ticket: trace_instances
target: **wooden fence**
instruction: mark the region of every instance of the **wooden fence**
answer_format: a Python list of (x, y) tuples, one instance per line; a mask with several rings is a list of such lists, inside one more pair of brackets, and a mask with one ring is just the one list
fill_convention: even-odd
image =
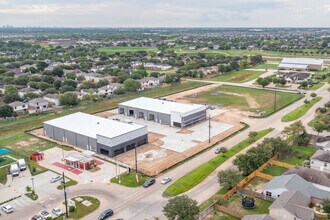
[(244, 214), (243, 214), (239, 212), (235, 209), (231, 209), (221, 205), (217, 204), (215, 204), (214, 207), (216, 210), (226, 213), (230, 215), (238, 218), (241, 219), (244, 217)]
[(215, 204), (213, 204), (207, 208), (201, 212), (200, 212), (198, 217), (197, 220), (201, 220), (203, 219), (215, 209)]
[(252, 190), (241, 187), (239, 187), (237, 188), (238, 192), (243, 193), (250, 196), (258, 198), (272, 202), (276, 201), (275, 200), (273, 197), (269, 196), (256, 192)]
[(274, 165), (286, 168), (289, 168), (287, 169), (295, 167), (295, 165), (289, 164), (275, 160), (274, 159), (271, 163)]

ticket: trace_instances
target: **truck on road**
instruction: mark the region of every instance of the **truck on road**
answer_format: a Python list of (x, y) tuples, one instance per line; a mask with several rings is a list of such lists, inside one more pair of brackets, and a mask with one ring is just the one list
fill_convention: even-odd
[(10, 171), (12, 176), (15, 177), (15, 176), (19, 176), (20, 171), (18, 165), (16, 164), (12, 164), (10, 167)]
[(27, 169), (27, 167), (26, 163), (24, 159), (20, 159), (16, 162), (18, 162), (18, 164), (20, 171), (23, 171)]

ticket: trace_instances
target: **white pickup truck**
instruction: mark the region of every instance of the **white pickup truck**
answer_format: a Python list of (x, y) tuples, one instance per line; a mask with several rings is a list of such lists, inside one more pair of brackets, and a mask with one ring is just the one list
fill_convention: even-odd
[(20, 159), (16, 162), (18, 162), (18, 164), (20, 171), (23, 171), (27, 169), (27, 167), (26, 163), (24, 159)]
[(10, 171), (12, 176), (15, 177), (15, 176), (19, 176), (20, 171), (18, 165), (16, 164), (12, 164), (10, 167)]

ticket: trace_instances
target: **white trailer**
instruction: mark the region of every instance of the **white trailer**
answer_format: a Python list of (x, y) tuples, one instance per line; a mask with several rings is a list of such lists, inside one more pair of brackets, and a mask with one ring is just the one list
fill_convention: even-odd
[(12, 176), (15, 177), (15, 176), (19, 176), (20, 171), (18, 165), (16, 164), (12, 164), (10, 167), (10, 171)]
[(23, 171), (27, 169), (27, 167), (26, 163), (24, 159), (20, 159), (16, 162), (18, 162), (18, 164), (20, 171)]

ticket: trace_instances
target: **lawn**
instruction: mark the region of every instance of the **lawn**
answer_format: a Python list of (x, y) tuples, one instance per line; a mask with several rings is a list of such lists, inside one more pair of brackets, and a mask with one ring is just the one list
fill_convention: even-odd
[(257, 198), (253, 198), (255, 199), (255, 208), (253, 209), (244, 209), (241, 203), (242, 202), (242, 198), (236, 195), (232, 195), (234, 196), (231, 196), (228, 202), (227, 208), (234, 209), (239, 212), (240, 212), (244, 215), (263, 214), (265, 214), (269, 212), (268, 208), (272, 203), (268, 201)]
[[(201, 165), (188, 173), (177, 180), (172, 184), (164, 191), (163, 195), (172, 197), (178, 195), (187, 191), (199, 184), (201, 182), (219, 166), (227, 160), (238, 153), (242, 150), (251, 145), (251, 139), (247, 138), (238, 144), (229, 149), (228, 151), (219, 155), (215, 157), (209, 161)], [(268, 134), (272, 129), (266, 129), (258, 132), (258, 134), (254, 140), (258, 140)]]
[(157, 72), (161, 74), (172, 74), (176, 73), (176, 72), (178, 68), (174, 68), (169, 70), (164, 71), (152, 70), (146, 70), (148, 74), (151, 74), (153, 72)]
[[(138, 173), (139, 181), (139, 183), (136, 182), (136, 173), (133, 171), (128, 174), (126, 173), (122, 173), (120, 176), (121, 183), (120, 184), (124, 186), (131, 187), (135, 187), (142, 186), (144, 183), (148, 178), (148, 176), (146, 176), (140, 173)], [(116, 183), (119, 184), (119, 178), (113, 177), (111, 180), (112, 183)]]
[(313, 98), (309, 103), (303, 105), (292, 111), (286, 115), (282, 117), (281, 121), (284, 122), (288, 122), (293, 121), (298, 119), (307, 113), (309, 109), (313, 107), (316, 103), (322, 99), (322, 97), (315, 97), (317, 98)]
[(277, 166), (273, 165), (271, 166), (269, 166), (262, 171), (262, 173), (263, 173), (273, 176), (278, 176), (282, 175), (286, 170), (287, 172), (287, 168)]
[(313, 86), (306, 88), (306, 90), (316, 90), (320, 88), (325, 85), (325, 82), (320, 82), (318, 83), (313, 85)]
[[(248, 88), (239, 87), (235, 86), (223, 85), (217, 88), (207, 91), (202, 92), (193, 97), (184, 97), (189, 101), (196, 103), (214, 105), (221, 107), (227, 107), (236, 108), (241, 110), (255, 112), (257, 109), (266, 116), (274, 112), (274, 101), (275, 96), (273, 91), (267, 90)], [(303, 97), (303, 95), (299, 94), (281, 92), (277, 92), (276, 97), (276, 105), (278, 110), (286, 106)]]
[(286, 155), (278, 160), (282, 162), (294, 165), (299, 165), (303, 163), (304, 161), (309, 159), (317, 150), (316, 148), (300, 146), (295, 146), (293, 147), (292, 148), (292, 152), (290, 155)]
[(279, 64), (274, 64), (262, 63), (264, 64), (259, 64), (250, 68), (251, 69), (277, 69), (278, 65)]
[(10, 164), (16, 161), (8, 157), (4, 156), (3, 156), (1, 157), (0, 158), (0, 167)]
[(237, 220), (240, 219), (233, 216), (231, 216), (225, 213), (215, 210), (211, 212), (208, 217), (204, 218), (206, 219), (219, 220)]
[(0, 183), (4, 185), (6, 184), (7, 180), (7, 176), (5, 168), (0, 168)]
[(262, 71), (244, 70), (238, 70), (240, 71), (236, 71), (227, 73), (223, 73), (222, 75), (212, 78), (213, 81), (232, 82), (238, 83), (242, 83), (250, 81), (257, 78), (261, 75), (265, 73), (267, 71)]
[[(84, 200), (88, 200), (93, 204), (89, 206), (86, 206), (79, 202), (74, 199), (76, 198), (72, 198), (75, 203), (76, 207), (74, 211), (72, 212), (70, 212), (69, 217), (70, 219), (75, 220), (81, 219), (85, 216), (92, 213), (93, 212), (97, 209), (98, 209), (100, 205), (100, 201), (96, 198), (89, 196), (79, 196)], [(54, 219), (60, 220), (64, 218), (61, 216)], [(65, 210), (62, 211), (65, 212)]]
[[(3, 123), (0, 124), (0, 137), (1, 139), (18, 134), (22, 135), (23, 132), (37, 128), (41, 127), (43, 122), (52, 119), (73, 113), (79, 111), (92, 114), (93, 113), (104, 111), (117, 107), (119, 103), (132, 99), (143, 96), (153, 98), (164, 96), (183, 91), (207, 85), (207, 83), (197, 82), (187, 82), (176, 85), (165, 87), (156, 88), (151, 90), (147, 90), (142, 92), (129, 94), (108, 99), (98, 102), (82, 105), (72, 108), (66, 109), (62, 111), (58, 112), (47, 112), (33, 116), (20, 119)], [(0, 146), (2, 145), (0, 141)]]
[[(74, 180), (70, 179), (68, 180), (70, 181), (67, 181), (68, 177), (65, 178), (67, 182), (66, 182), (65, 186), (66, 184), (66, 188), (72, 186), (76, 185), (78, 182)], [(60, 183), (57, 187), (58, 190), (62, 190), (64, 188), (62, 183)]]
[(159, 50), (155, 47), (128, 47), (120, 46), (118, 47), (108, 47), (98, 48), (97, 51), (100, 52), (104, 52), (108, 54), (109, 55), (119, 52), (119, 53), (123, 53), (132, 52), (132, 53), (140, 51), (152, 52), (156, 52)]

